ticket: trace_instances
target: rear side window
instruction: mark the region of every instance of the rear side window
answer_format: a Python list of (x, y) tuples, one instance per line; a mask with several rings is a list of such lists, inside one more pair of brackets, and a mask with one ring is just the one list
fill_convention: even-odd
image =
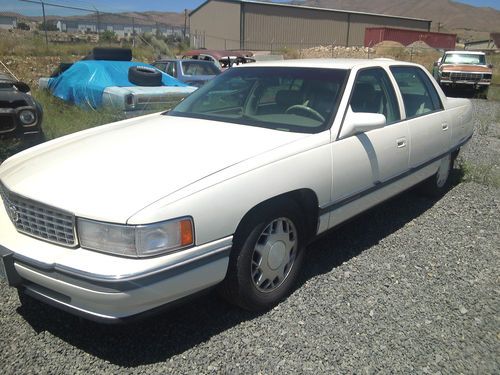
[(442, 109), (442, 104), (438, 94), (427, 75), (418, 67), (406, 66), (402, 66), (400, 67), (392, 67), (390, 68), (396, 80), (402, 95), (407, 119), (424, 115), (428, 113), (434, 112)]
[(164, 72), (166, 71), (166, 64), (164, 63), (153, 63), (155, 64), (151, 64), (160, 70)]

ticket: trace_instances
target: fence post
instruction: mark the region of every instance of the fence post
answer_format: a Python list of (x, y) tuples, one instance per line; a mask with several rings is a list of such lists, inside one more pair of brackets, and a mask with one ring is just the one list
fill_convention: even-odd
[(411, 47), (410, 50), (410, 62), (412, 62), (413, 56), (413, 47)]

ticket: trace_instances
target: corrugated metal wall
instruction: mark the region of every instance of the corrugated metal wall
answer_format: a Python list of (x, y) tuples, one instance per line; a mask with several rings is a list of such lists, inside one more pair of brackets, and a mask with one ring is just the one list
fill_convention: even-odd
[(210, 0), (190, 15), (191, 46), (195, 48), (203, 47), (217, 49), (275, 50), (286, 47), (298, 49), (321, 45), (362, 46), (364, 42), (365, 28), (370, 27), (392, 27), (424, 31), (428, 31), (429, 22), (422, 20), (405, 19), (375, 15), (363, 14), (288, 6), (266, 3), (257, 3), (222, 0)]
[(360, 46), (364, 45), (365, 29), (369, 27), (379, 27), (383, 26), (407, 29), (423, 31), (428, 31), (429, 22), (425, 21), (406, 19), (400, 19), (398, 18), (358, 14), (350, 14), (350, 21), (349, 45), (354, 46)]
[(427, 44), (431, 47), (436, 48), (451, 49), (455, 48), (456, 38), (456, 34), (441, 33), (420, 31), (400, 29), (391, 28), (387, 28), (367, 28), (365, 34), (365, 45), (370, 47), (382, 41), (395, 41), (407, 46), (414, 42), (419, 41), (425, 42)]
[(334, 44), (339, 45), (345, 45), (347, 36), (347, 13), (328, 12), (312, 9), (295, 8), (279, 6), (269, 6), (257, 4), (243, 3), (242, 8), (244, 23), (244, 49), (257, 49), (272, 50), (286, 47), (293, 48), (299, 48), (316, 46), (321, 44), (326, 45)]
[(204, 5), (201, 9), (190, 16), (190, 31), (191, 47), (196, 48), (203, 47), (213, 49), (240, 49), (240, 4), (221, 1), (211, 1)]

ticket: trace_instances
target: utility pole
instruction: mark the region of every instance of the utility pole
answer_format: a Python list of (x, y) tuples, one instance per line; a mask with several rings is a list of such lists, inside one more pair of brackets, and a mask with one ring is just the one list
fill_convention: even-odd
[(46, 15), (45, 10), (45, 6), (44, 2), (40, 0), (40, 2), (42, 6), (43, 19), (44, 31), (46, 43), (46, 45), (48, 45), (48, 41), (47, 26)]
[(184, 12), (184, 28), (183, 33), (184, 39), (186, 38), (187, 26), (187, 9), (185, 9)]
[(96, 14), (97, 26), (97, 34), (99, 37), (100, 29), (100, 15), (98, 10), (96, 10)]

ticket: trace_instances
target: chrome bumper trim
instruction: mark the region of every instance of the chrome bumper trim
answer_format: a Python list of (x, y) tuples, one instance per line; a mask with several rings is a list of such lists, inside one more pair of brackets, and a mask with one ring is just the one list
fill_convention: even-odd
[(166, 279), (228, 256), (232, 245), (232, 236), (231, 236), (206, 244), (186, 250), (186, 255), (182, 259), (168, 262), (156, 268), (137, 273), (125, 275), (101, 275), (83, 271), (57, 264), (44, 264), (18, 254), (14, 254), (15, 260), (23, 267), (31, 268), (33, 272), (38, 272), (50, 277), (89, 289), (97, 290), (105, 292), (120, 292), (134, 289), (146, 286)]

